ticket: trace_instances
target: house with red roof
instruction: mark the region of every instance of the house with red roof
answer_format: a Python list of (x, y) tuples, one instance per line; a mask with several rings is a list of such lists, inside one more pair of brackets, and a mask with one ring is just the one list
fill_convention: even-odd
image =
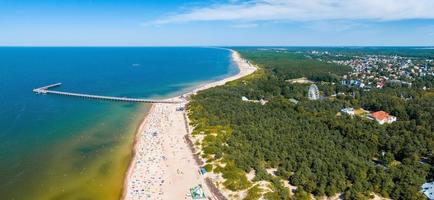
[(380, 124), (388, 123), (392, 123), (396, 121), (397, 119), (396, 117), (391, 115), (388, 113), (384, 111), (378, 111), (376, 112), (372, 112), (370, 115), (371, 118), (375, 120)]

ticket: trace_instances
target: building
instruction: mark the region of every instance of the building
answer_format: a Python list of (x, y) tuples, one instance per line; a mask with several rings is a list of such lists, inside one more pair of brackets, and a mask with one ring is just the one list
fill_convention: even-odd
[(396, 117), (391, 115), (388, 113), (384, 111), (378, 111), (376, 112), (372, 112), (370, 116), (380, 124), (391, 123), (395, 122), (397, 119)]
[(348, 114), (346, 115), (354, 116), (354, 109), (352, 108), (344, 108), (339, 111), (343, 114)]
[(359, 80), (349, 80), (343, 79), (345, 80), (341, 80), (341, 84), (343, 85), (347, 85), (351, 86), (358, 87), (362, 88), (365, 87), (365, 84)]
[(398, 80), (389, 80), (388, 83), (389, 84), (393, 86), (404, 87), (406, 87), (411, 88), (412, 84), (412, 83), (404, 81)]
[(261, 105), (266, 105), (264, 104), (268, 103), (268, 101), (263, 99), (260, 99), (259, 102)]
[(369, 112), (370, 111), (367, 111), (362, 108), (355, 109), (350, 107), (346, 107), (348, 108), (344, 108), (340, 110), (340, 114), (345, 114), (350, 116), (353, 117), (353, 116), (364, 117), (366, 118)]
[(385, 83), (384, 81), (379, 81), (381, 82), (377, 82), (377, 86), (376, 87), (380, 89), (382, 89), (384, 87)]
[(298, 104), (299, 102), (299, 101), (293, 98), (290, 98), (289, 101), (294, 104)]
[(428, 199), (433, 200), (434, 200), (434, 182), (430, 182), (428, 183), (429, 182), (422, 184), (422, 192)]
[(316, 100), (320, 99), (319, 91), (317, 86), (314, 84), (312, 84), (309, 88), (308, 92), (308, 96), (309, 100)]
[(266, 105), (264, 104), (268, 103), (268, 101), (263, 99), (257, 100), (249, 100), (247, 97), (243, 96), (242, 96), (241, 100), (245, 102), (260, 103), (262, 105)]

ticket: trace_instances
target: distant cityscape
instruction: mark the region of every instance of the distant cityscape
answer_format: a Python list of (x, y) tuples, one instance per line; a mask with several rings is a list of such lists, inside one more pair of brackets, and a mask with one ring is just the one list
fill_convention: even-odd
[[(393, 55), (358, 55), (350, 56), (338, 53), (331, 53), (327, 51), (322, 52), (320, 51), (310, 51), (309, 53), (312, 57), (325, 55), (329, 58), (325, 62), (350, 66), (352, 70), (349, 74), (343, 76), (341, 82), (344, 85), (348, 85), (363, 88), (382, 88), (387, 84), (406, 87), (412, 87), (412, 82), (419, 78), (434, 75), (434, 60), (430, 59), (413, 57), (408, 57)], [(323, 61), (323, 58), (316, 58), (319, 60)]]

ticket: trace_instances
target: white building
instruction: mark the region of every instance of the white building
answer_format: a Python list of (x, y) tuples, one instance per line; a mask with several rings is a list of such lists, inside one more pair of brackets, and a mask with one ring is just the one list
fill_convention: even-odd
[(349, 116), (354, 116), (355, 112), (354, 113), (354, 108), (343, 108), (345, 109), (341, 109), (341, 113), (344, 114), (351, 115)]

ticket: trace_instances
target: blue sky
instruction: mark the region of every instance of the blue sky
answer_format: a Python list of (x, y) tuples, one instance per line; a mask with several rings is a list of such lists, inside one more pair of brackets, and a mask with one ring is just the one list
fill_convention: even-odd
[(64, 0), (60, 1), (0, 0), (0, 46), (210, 46), (256, 45), (299, 46), (339, 46), (358, 45), (362, 46), (377, 45), (417, 45), (434, 46), (434, 0), (284, 0), (250, 0), (246, 1), (236, 0), (221, 1), (211, 0), (200, 1), (194, 0), (153, 1), (139, 0)]

